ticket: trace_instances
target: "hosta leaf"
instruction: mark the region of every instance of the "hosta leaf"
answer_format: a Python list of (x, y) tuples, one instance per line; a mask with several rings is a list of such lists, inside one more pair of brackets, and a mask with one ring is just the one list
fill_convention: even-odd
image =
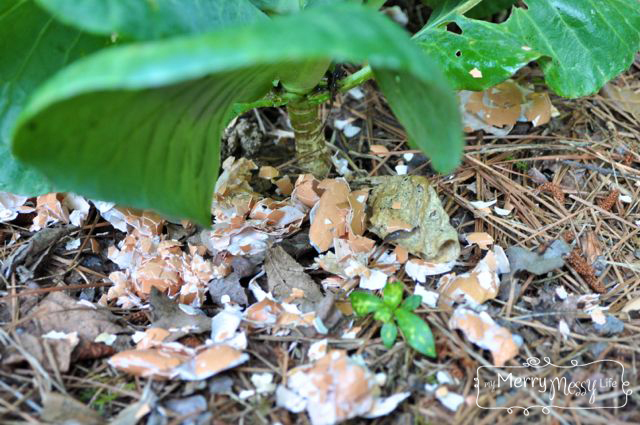
[(109, 35), (114, 33), (129, 39), (138, 40), (150, 40), (185, 34), (201, 33), (226, 27), (266, 19), (265, 15), (248, 0), (162, 0), (158, 1), (140, 0), (37, 0), (37, 2), (59, 20), (88, 32), (96, 34)]
[(466, 16), (477, 19), (488, 18), (497, 13), (511, 8), (515, 4), (517, 0), (485, 0), (480, 3), (469, 11)]
[[(191, 218), (205, 225), (210, 222), (210, 204), (218, 167), (220, 133), (230, 118), (233, 103), (249, 103), (263, 96), (279, 73), (307, 60), (330, 58), (340, 61), (357, 62), (369, 61), (400, 120), (418, 146), (433, 146), (433, 163), (440, 167), (455, 164), (462, 146), (459, 115), (453, 94), (434, 64), (424, 57), (403, 31), (384, 17), (362, 6), (346, 5), (318, 8), (269, 21), (208, 34), (112, 48), (74, 64), (53, 77), (33, 97), (23, 113), (14, 134), (13, 151), (22, 160), (36, 167), (64, 190), (133, 207), (154, 209), (171, 217)], [(396, 91), (403, 88), (411, 93), (406, 98)]]
[(422, 301), (422, 297), (419, 295), (413, 295), (411, 296), (406, 298), (402, 303), (400, 307), (401, 308), (410, 312), (416, 309), (420, 305)]
[(425, 355), (432, 357), (436, 356), (434, 339), (429, 326), (420, 317), (415, 314), (399, 308), (395, 313), (396, 321), (405, 339), (409, 345), (417, 351)]
[[(436, 28), (421, 33), (416, 39), (426, 53), (446, 67), (446, 75), (457, 89), (481, 90), (499, 83), (510, 77), (519, 69), (541, 55), (526, 45), (517, 37), (505, 32), (502, 26), (483, 21), (473, 20), (457, 14), (450, 22), (455, 22), (462, 30), (462, 34), (457, 34), (442, 28)], [(481, 73), (481, 78), (473, 77), (474, 69)]]
[(383, 300), (385, 304), (392, 308), (396, 307), (400, 304), (402, 300), (403, 290), (403, 284), (399, 282), (395, 283), (390, 283), (386, 284), (383, 290)]
[(505, 25), (509, 32), (518, 35), (531, 48), (546, 56), (540, 63), (544, 71), (546, 83), (559, 95), (567, 97), (576, 97), (588, 95), (596, 92), (607, 82), (629, 67), (640, 47), (640, 2), (636, 0), (609, 0), (605, 1), (591, 0), (527, 0), (528, 10), (516, 8)]
[(250, 0), (254, 5), (265, 12), (278, 15), (287, 14), (298, 12), (303, 8), (304, 2), (303, 0)]
[(397, 333), (398, 333), (396, 325), (392, 322), (388, 322), (383, 325), (381, 329), (381, 336), (383, 343), (387, 348), (391, 348), (394, 344), (397, 338)]
[[(460, 13), (450, 14), (442, 22), (455, 22), (462, 30), (462, 34), (447, 32), (444, 25), (427, 26), (414, 37), (427, 53), (439, 61), (447, 69), (447, 73), (456, 88), (479, 90), (492, 86), (508, 77), (530, 60), (539, 59), (547, 83), (557, 94), (567, 97), (578, 97), (594, 93), (608, 81), (629, 67), (640, 46), (640, 6), (638, 0), (585, 1), (565, 0), (525, 0), (528, 9), (514, 8), (508, 20), (501, 24), (494, 24), (462, 17)], [(469, 73), (474, 70), (476, 77)]]
[(357, 315), (362, 316), (372, 313), (376, 311), (383, 306), (383, 301), (378, 297), (366, 292), (360, 291), (353, 291), (349, 296), (353, 310), (355, 311)]
[(48, 192), (54, 189), (41, 172), (16, 162), (10, 151), (10, 135), (15, 123), (29, 96), (39, 84), (70, 62), (107, 45), (107, 40), (82, 34), (77, 30), (58, 23), (31, 1), (0, 0), (0, 192), (6, 191), (28, 195), (35, 195)]

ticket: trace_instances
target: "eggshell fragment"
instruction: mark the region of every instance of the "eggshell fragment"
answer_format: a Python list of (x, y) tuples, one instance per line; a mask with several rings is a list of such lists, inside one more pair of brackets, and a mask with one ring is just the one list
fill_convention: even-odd
[(473, 232), (467, 234), (465, 238), (469, 246), (474, 244), (484, 250), (488, 250), (490, 246), (494, 243), (493, 237), (487, 233), (483, 232)]
[(219, 373), (237, 366), (249, 360), (249, 355), (226, 345), (214, 345), (197, 354), (196, 356), (182, 366), (179, 371), (181, 378), (187, 380), (201, 380), (206, 379)]
[(332, 245), (334, 238), (340, 238), (346, 235), (347, 231), (347, 215), (349, 212), (349, 199), (350, 191), (347, 182), (341, 179), (336, 179), (332, 180), (325, 180), (318, 185), (318, 188), (325, 190), (318, 202), (311, 211), (311, 226), (309, 232), (310, 243), (315, 247), (318, 252), (326, 252)]
[(496, 324), (490, 316), (485, 312), (478, 313), (460, 306), (453, 313), (449, 323), (450, 329), (460, 329), (470, 341), (479, 346), (492, 352), (494, 366), (504, 366), (505, 362), (515, 357), (518, 353), (519, 349), (517, 344), (509, 330)]
[(443, 263), (436, 263), (427, 261), (420, 259), (413, 259), (406, 262), (405, 266), (405, 270), (408, 275), (415, 280), (422, 283), (426, 283), (426, 277), (429, 276), (445, 273), (451, 270), (455, 265), (455, 261)]
[(438, 290), (441, 295), (440, 299), (442, 303), (451, 305), (454, 302), (465, 302), (472, 306), (476, 306), (484, 302), (497, 296), (500, 284), (500, 280), (498, 274), (498, 263), (495, 255), (493, 251), (488, 251), (485, 257), (469, 272), (457, 276), (453, 273), (441, 277), (438, 283)]
[(332, 425), (357, 416), (374, 417), (390, 413), (399, 403), (407, 397), (409, 393), (400, 393), (385, 399), (379, 398), (379, 388), (374, 374), (369, 371), (366, 367), (346, 355), (346, 351), (334, 350), (325, 355), (312, 365), (296, 368), (289, 372), (286, 387), (280, 386), (277, 391), (277, 404), (292, 411), (299, 412), (306, 408), (312, 425)]
[(123, 351), (116, 354), (109, 359), (109, 364), (114, 367), (123, 371), (137, 376), (161, 379), (166, 379), (175, 375), (174, 369), (184, 362), (188, 357), (182, 354), (168, 350), (154, 349), (145, 349), (141, 350), (133, 350)]

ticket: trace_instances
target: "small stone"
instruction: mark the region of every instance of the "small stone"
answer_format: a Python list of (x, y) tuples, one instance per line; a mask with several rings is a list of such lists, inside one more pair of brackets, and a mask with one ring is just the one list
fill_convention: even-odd
[(620, 333), (624, 330), (624, 323), (620, 320), (614, 316), (608, 315), (606, 319), (606, 322), (602, 325), (596, 323), (595, 322), (593, 326), (597, 333), (601, 335), (608, 336), (614, 335)]

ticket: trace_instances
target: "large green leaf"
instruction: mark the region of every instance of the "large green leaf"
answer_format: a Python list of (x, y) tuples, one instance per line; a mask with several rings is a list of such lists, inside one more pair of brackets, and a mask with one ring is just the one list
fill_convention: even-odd
[(54, 188), (41, 173), (18, 163), (10, 153), (10, 135), (16, 120), (28, 98), (37, 86), (68, 63), (106, 45), (107, 40), (82, 34), (77, 30), (67, 27), (56, 22), (30, 0), (0, 0), (0, 190), (29, 195), (34, 195), (50, 191)]
[(267, 17), (248, 0), (158, 0), (154, 1), (144, 0), (36, 0), (39, 4), (61, 21), (91, 33), (105, 35), (116, 34), (134, 40), (153, 40), (177, 35), (202, 33), (234, 25), (258, 21)]
[[(447, 32), (445, 25), (427, 26), (414, 37), (427, 53), (438, 60), (444, 66), (450, 79), (457, 88), (479, 90), (493, 85), (507, 78), (528, 62), (538, 58), (544, 72), (547, 84), (558, 94), (567, 97), (578, 97), (594, 93), (608, 81), (629, 67), (640, 46), (640, 2), (636, 0), (610, 0), (606, 1), (588, 0), (526, 0), (527, 9), (514, 8), (508, 20), (500, 25), (466, 18), (459, 13), (450, 14), (439, 23), (454, 22), (462, 29), (462, 34)], [(468, 3), (469, 0), (446, 0), (447, 4)], [(475, 69), (481, 73), (481, 78), (475, 78), (469, 73)]]
[[(541, 55), (526, 45), (517, 37), (504, 30), (501, 25), (470, 19), (456, 13), (448, 22), (455, 22), (462, 30), (462, 34), (457, 34), (438, 27), (422, 32), (415, 38), (427, 54), (438, 61), (446, 68), (446, 75), (457, 89), (481, 90), (499, 83), (509, 78), (519, 69)], [(482, 78), (474, 77), (471, 72), (475, 69), (482, 73)]]
[(298, 63), (313, 59), (331, 58), (339, 61), (362, 62), (368, 60), (381, 80), (383, 90), (405, 88), (421, 96), (405, 98), (394, 92), (389, 93), (389, 101), (418, 145), (444, 146), (436, 153), (446, 152), (446, 158), (433, 158), (437, 166), (454, 164), (462, 145), (459, 115), (453, 94), (436, 66), (426, 58), (404, 32), (384, 17), (362, 6), (344, 5), (331, 8), (318, 8), (287, 17), (221, 32), (109, 49), (71, 66), (55, 76), (37, 92), (23, 113), (14, 136), (13, 152), (22, 160), (38, 168), (64, 190), (139, 208), (151, 208), (172, 217), (186, 217), (208, 224), (211, 198), (218, 167), (218, 146), (221, 132), (230, 117), (233, 103), (251, 101), (263, 96), (279, 73)]

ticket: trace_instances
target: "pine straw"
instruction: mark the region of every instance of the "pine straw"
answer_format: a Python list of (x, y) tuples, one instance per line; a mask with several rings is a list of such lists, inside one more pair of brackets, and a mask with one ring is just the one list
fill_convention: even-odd
[[(448, 389), (475, 400), (474, 379), (478, 366), (486, 366), (481, 373), (495, 373), (490, 355), (448, 328), (449, 311), (424, 308), (417, 311), (428, 320), (437, 339), (438, 359), (433, 361), (417, 354), (400, 341), (388, 351), (376, 336), (380, 324), (365, 318), (359, 340), (329, 339), (331, 346), (362, 354), (373, 372), (385, 372), (389, 378), (383, 392), (412, 391), (414, 395), (390, 416), (370, 421), (353, 420), (352, 424), (401, 424), (454, 423), (458, 424), (563, 423), (639, 423), (638, 398), (639, 388), (637, 358), (640, 353), (640, 319), (620, 312), (626, 302), (640, 296), (640, 263), (635, 255), (640, 245), (640, 184), (640, 128), (630, 115), (599, 95), (579, 100), (553, 99), (562, 116), (551, 125), (498, 139), (479, 135), (468, 136), (462, 166), (453, 174), (432, 179), (459, 233), (488, 232), (503, 247), (515, 245), (537, 250), (558, 238), (573, 240), (577, 256), (582, 248), (580, 241), (589, 230), (597, 234), (605, 267), (596, 279), (604, 290), (599, 301), (610, 313), (624, 321), (625, 331), (612, 337), (601, 337), (590, 330), (590, 316), (579, 310), (569, 311), (545, 310), (556, 286), (562, 286), (571, 294), (591, 294), (594, 283), (584, 279), (591, 274), (568, 266), (541, 277), (521, 273), (504, 283), (507, 289), (501, 298), (487, 302), (493, 318), (525, 339), (519, 356), (507, 365), (517, 366), (530, 357), (550, 357), (555, 364), (565, 364), (576, 358), (582, 364), (604, 359), (614, 359), (624, 364), (633, 392), (627, 408), (615, 410), (554, 410), (547, 416), (538, 409), (531, 409), (529, 417), (464, 405), (453, 414), (423, 388), (437, 371), (447, 371), (458, 380)], [(161, 400), (196, 393), (206, 397), (218, 424), (308, 424), (305, 414), (294, 415), (276, 407), (273, 398), (240, 400), (235, 394), (251, 388), (250, 375), (257, 372), (272, 372), (278, 384), (284, 380), (287, 371), (304, 361), (307, 348), (315, 340), (295, 330), (288, 336), (279, 337), (261, 333), (251, 335), (248, 350), (252, 361), (225, 374), (234, 380), (233, 394), (215, 394), (209, 390), (219, 378), (204, 383), (156, 382), (152, 387)], [(0, 423), (37, 423), (43, 393), (51, 389), (69, 394), (94, 406), (105, 394), (111, 397), (104, 407), (105, 417), (111, 417), (140, 398), (146, 381), (114, 372), (103, 360), (76, 362), (69, 373), (47, 372), (34, 359), (22, 368), (0, 369)], [(361, 119), (362, 133), (348, 141), (337, 132), (333, 133), (332, 149), (347, 159), (357, 175), (390, 175), (403, 154), (419, 152), (407, 149), (405, 134), (378, 93), (369, 85), (365, 101), (357, 103), (345, 96), (337, 99), (329, 118), (349, 116)], [(104, 281), (106, 276), (79, 265), (73, 255), (67, 258), (55, 255), (44, 282), (65, 290), (71, 268), (85, 280), (77, 286), (87, 288)], [(539, 395), (526, 388), (510, 395), (499, 390), (479, 402), (490, 406), (500, 399), (504, 405), (540, 405)], [(10, 298), (11, 321), (4, 324), (0, 337), (6, 343), (15, 344), (11, 336), (22, 319), (18, 313), (20, 303), (28, 302), (33, 294)], [(514, 210), (508, 217), (481, 213), (469, 203), (475, 200), (498, 200), (499, 207), (510, 203)], [(463, 270), (474, 265), (482, 254), (475, 248), (464, 248), (460, 264)], [(552, 171), (552, 180), (545, 186), (531, 179), (524, 168)], [(129, 322), (130, 329), (139, 329), (140, 313), (113, 310)], [(391, 153), (383, 158), (369, 154), (370, 144), (386, 145)], [(630, 204), (610, 200), (614, 187), (634, 199)], [(572, 320), (572, 331), (565, 340), (558, 329), (560, 319)], [(278, 128), (271, 117), (262, 112), (256, 115), (261, 127)], [(427, 160), (410, 169), (411, 174), (430, 174)], [(588, 367), (589, 372), (607, 374), (607, 363), (597, 363)], [(24, 291), (9, 280), (2, 283), (11, 296)], [(0, 230), (7, 240), (20, 227), (5, 225)], [(621, 78), (638, 80), (640, 65), (636, 63), (634, 70)], [(0, 249), (0, 257), (7, 258), (20, 244)], [(295, 161), (276, 164), (285, 172), (295, 170)], [(591, 349), (600, 342), (606, 344), (597, 358)], [(179, 423), (179, 415), (170, 413), (171, 423)], [(549, 367), (543, 372), (551, 377), (557, 372)], [(425, 286), (435, 288), (435, 277)], [(410, 291), (414, 282), (405, 278)], [(82, 232), (96, 231), (88, 225)], [(475, 183), (475, 194), (470, 190), (470, 184)], [(113, 239), (113, 233), (100, 237)]]

